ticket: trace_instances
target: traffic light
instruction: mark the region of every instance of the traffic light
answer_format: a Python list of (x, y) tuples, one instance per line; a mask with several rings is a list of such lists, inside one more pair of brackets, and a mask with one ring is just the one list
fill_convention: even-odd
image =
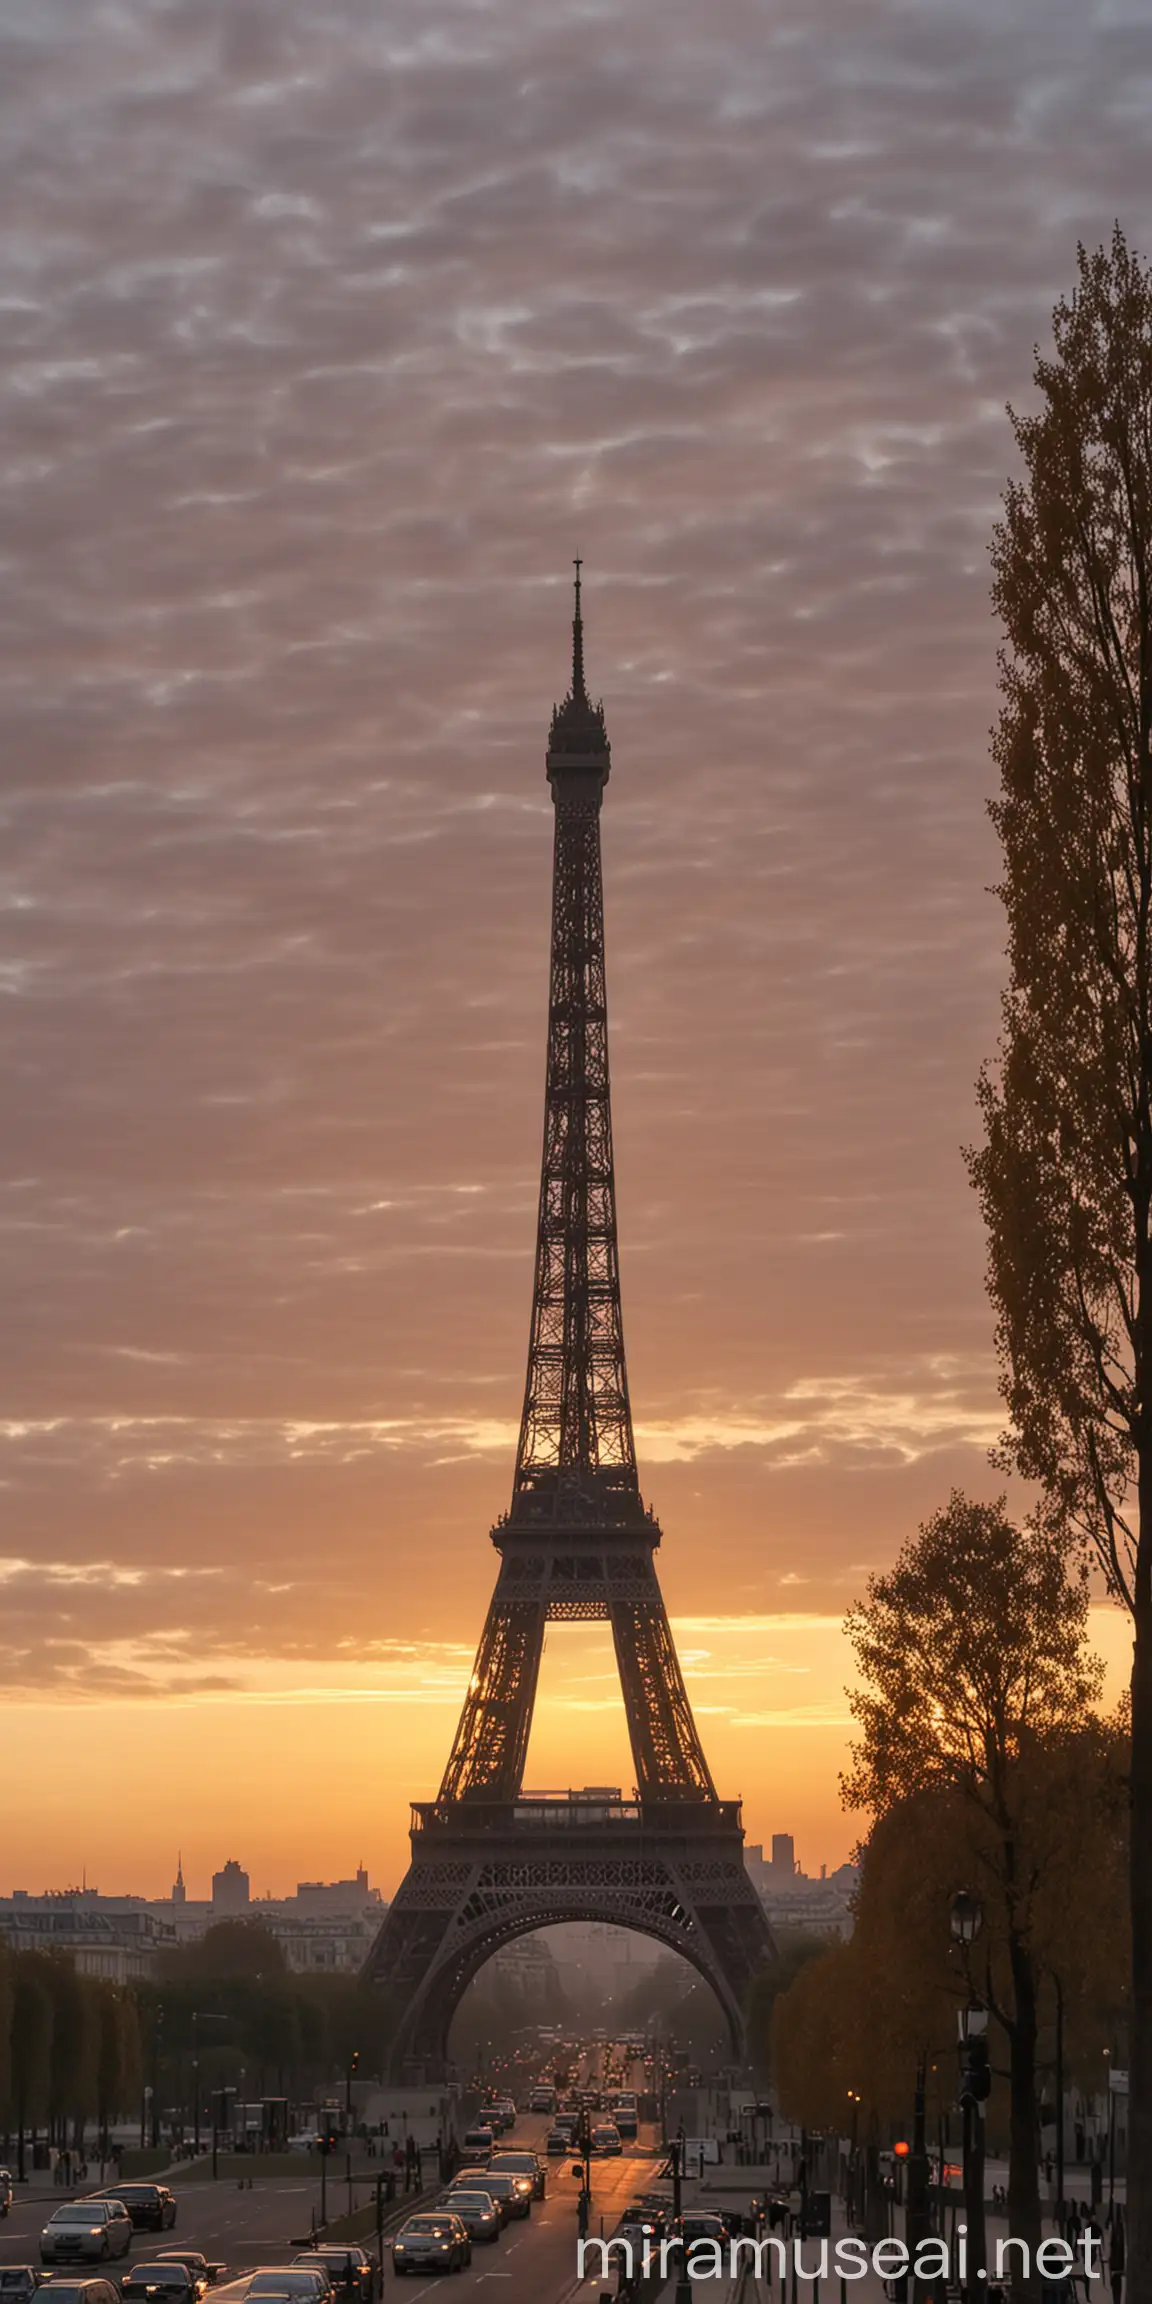
[(334, 2117), (329, 2113), (322, 2119), (318, 2133), (318, 2150), (321, 2157), (327, 2157), (336, 2149), (339, 2141), (339, 2127)]
[(976, 2105), (985, 2102), (991, 2091), (992, 2081), (987, 2038), (981, 2033), (970, 2034), (965, 2044), (965, 2062), (961, 2076), (960, 2104)]

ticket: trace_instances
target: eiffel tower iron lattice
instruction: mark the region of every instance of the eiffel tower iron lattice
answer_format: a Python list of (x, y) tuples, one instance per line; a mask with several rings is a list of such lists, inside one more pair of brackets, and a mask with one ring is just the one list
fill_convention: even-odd
[[(576, 562), (571, 690), (553, 717), (546, 762), (555, 816), (551, 958), (544, 1138), (527, 1377), (510, 1509), (491, 1532), (501, 1566), (438, 1800), (413, 1807), (412, 1862), (366, 1964), (365, 1977), (393, 1992), (402, 2011), (394, 2059), (429, 2073), (443, 2066), (451, 2017), (467, 1983), (500, 1943), (563, 1918), (607, 1920), (638, 1929), (681, 1951), (714, 1988), (739, 2048), (746, 1985), (772, 1955), (772, 1935), (743, 1863), (739, 1804), (718, 1800), (697, 1732), (654, 1566), (662, 1532), (640, 1494), (623, 1342), (610, 1101), (600, 817), (611, 757), (602, 706), (588, 698), (584, 675), (580, 561)], [(551, 1618), (610, 1622), (634, 1764), (637, 1795), (525, 1795), (523, 1779), (546, 1622)]]

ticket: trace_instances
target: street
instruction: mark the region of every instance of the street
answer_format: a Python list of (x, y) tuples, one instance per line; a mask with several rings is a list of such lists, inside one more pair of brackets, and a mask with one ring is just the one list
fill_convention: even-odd
[[(239, 2273), (258, 2263), (284, 2262), (306, 2244), (311, 2215), (319, 2197), (315, 2174), (257, 2180), (251, 2189), (240, 2190), (235, 2179), (193, 2180), (178, 2170), (171, 2173), (180, 2206), (175, 2231), (161, 2235), (141, 2233), (134, 2237), (131, 2260), (141, 2261), (182, 2243)], [(575, 2294), (598, 2297), (606, 2284), (597, 2277), (577, 2286), (577, 2181), (571, 2176), (572, 2158), (549, 2160), (547, 2196), (534, 2204), (529, 2220), (509, 2224), (495, 2247), (479, 2246), (453, 2297), (484, 2288), (485, 2296), (514, 2304), (559, 2304)], [(588, 2236), (609, 2236), (634, 2196), (652, 2185), (657, 2165), (649, 2152), (627, 2151), (619, 2158), (592, 2162), (593, 2204)], [(0, 2263), (38, 2263), (39, 2231), (65, 2195), (38, 2186), (34, 2197), (16, 2198), (9, 2218), (0, 2228)], [(506, 2142), (541, 2148), (549, 2121), (524, 2115)], [(442, 2285), (443, 2274), (406, 2278), (395, 2290), (413, 2303)], [(332, 2181), (332, 2213), (341, 2213), (343, 2185)], [(386, 2246), (384, 2280), (387, 2293), (394, 2281)], [(118, 2263), (111, 2268), (114, 2278), (126, 2267)]]

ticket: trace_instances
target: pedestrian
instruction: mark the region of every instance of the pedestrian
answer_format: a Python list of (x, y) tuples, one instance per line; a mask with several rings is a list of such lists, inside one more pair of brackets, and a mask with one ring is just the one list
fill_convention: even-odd
[(582, 2186), (578, 2201), (578, 2232), (581, 2239), (587, 2235), (590, 2215), (590, 2196), (587, 2186)]

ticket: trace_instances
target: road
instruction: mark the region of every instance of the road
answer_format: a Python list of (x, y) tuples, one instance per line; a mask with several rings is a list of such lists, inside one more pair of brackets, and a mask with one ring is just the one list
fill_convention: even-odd
[[(132, 2260), (140, 2261), (181, 2242), (240, 2271), (256, 2263), (286, 2261), (306, 2232), (317, 2193), (315, 2181), (293, 2178), (258, 2180), (251, 2190), (240, 2191), (234, 2181), (180, 2183), (178, 2225), (172, 2234), (137, 2234), (132, 2246)], [(598, 2278), (577, 2283), (577, 2183), (571, 2174), (571, 2158), (549, 2161), (547, 2198), (534, 2204), (529, 2220), (509, 2224), (497, 2245), (476, 2247), (471, 2267), (451, 2283), (453, 2302), (478, 2291), (481, 2304), (566, 2304), (567, 2298), (596, 2300), (607, 2285)], [(656, 2161), (627, 2149), (620, 2158), (593, 2161), (593, 2211), (589, 2234), (610, 2236), (624, 2208), (655, 2181)], [(39, 2232), (62, 2195), (40, 2192), (35, 2199), (18, 2198), (7, 2221), (0, 2225), (0, 2263), (37, 2263)], [(440, 2288), (444, 2274), (394, 2279), (386, 2258), (385, 2288), (410, 2304)], [(505, 2142), (541, 2147), (549, 2122), (524, 2115)], [(340, 2210), (342, 2186), (333, 2183), (333, 2208)]]

